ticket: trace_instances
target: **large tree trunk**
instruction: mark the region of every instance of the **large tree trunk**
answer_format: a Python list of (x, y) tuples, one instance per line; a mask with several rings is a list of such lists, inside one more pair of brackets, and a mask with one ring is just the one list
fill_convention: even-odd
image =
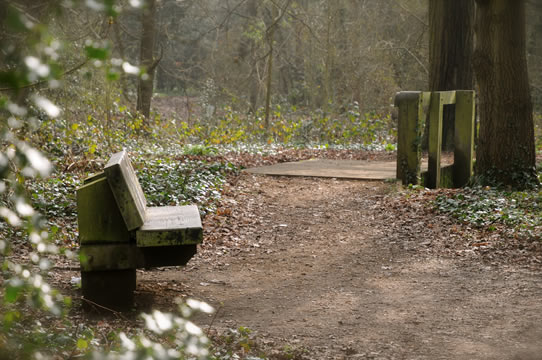
[(156, 0), (147, 0), (145, 9), (143, 10), (142, 17), (142, 32), (140, 46), (140, 65), (146, 69), (146, 75), (140, 78), (138, 84), (137, 111), (142, 114), (145, 118), (149, 119), (150, 113), (151, 101), (153, 93), (153, 88), (154, 76), (156, 65), (154, 59), (155, 35)]
[(483, 182), (495, 182), (520, 188), (538, 183), (535, 170), (534, 126), (526, 56), (525, 0), (476, 0), (477, 6), (476, 47), (474, 62), (479, 88), (480, 110), (480, 131), (477, 152), (476, 173)]
[[(474, 76), (472, 62), (474, 39), (474, 18), (475, 8), (473, 0), (429, 0), (430, 53), (429, 90), (434, 91), (463, 90), (472, 90), (474, 86)], [(443, 131), (442, 144), (444, 150), (451, 150), (453, 146), (455, 112), (453, 106), (447, 106), (444, 111), (443, 118)], [(429, 126), (427, 122), (425, 134), (429, 134)]]

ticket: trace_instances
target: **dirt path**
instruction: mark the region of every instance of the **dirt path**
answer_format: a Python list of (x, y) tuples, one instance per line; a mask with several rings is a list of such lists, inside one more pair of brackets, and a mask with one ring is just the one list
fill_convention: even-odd
[[(245, 214), (239, 238), (234, 238), (235, 245), (221, 246), (220, 242), (202, 251), (184, 271), (172, 270), (145, 272), (139, 275), (138, 290), (144, 292), (156, 285), (161, 288), (154, 299), (160, 306), (171, 302), (168, 293), (196, 297), (212, 304), (220, 310), (211, 327), (219, 330), (244, 326), (253, 330), (271, 346), (289, 345), (308, 350), (302, 358), (313, 359), (542, 359), (542, 278), (541, 271), (523, 266), (491, 264), (475, 256), (459, 256), (431, 250), (433, 242), (447, 242), (450, 232), (422, 223), (407, 226), (409, 219), (394, 219), (385, 195), (394, 190), (394, 185), (375, 182), (341, 181), (330, 179), (284, 178), (242, 175), (239, 188), (246, 189), (232, 206), (234, 212), (244, 208)], [(417, 235), (417, 229), (432, 227), (431, 237)], [(201, 316), (197, 321), (205, 327), (213, 320)]]

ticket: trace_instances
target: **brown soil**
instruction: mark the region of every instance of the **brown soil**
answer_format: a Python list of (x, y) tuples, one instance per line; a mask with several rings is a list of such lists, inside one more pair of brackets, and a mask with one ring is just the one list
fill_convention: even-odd
[(139, 306), (144, 307), (143, 298), (159, 308), (171, 309), (174, 296), (191, 297), (207, 301), (218, 309), (216, 317), (201, 316), (195, 320), (206, 329), (219, 333), (242, 326), (252, 329), (263, 344), (277, 353), (286, 346), (307, 351), (294, 353), (297, 358), (310, 359), (542, 359), (542, 282), (539, 246), (499, 249), (504, 239), (489, 238), (483, 232), (454, 224), (446, 217), (433, 215), (415, 201), (407, 201), (397, 194), (396, 184), (328, 179), (269, 177), (243, 174), (231, 192), (232, 196), (214, 218), (206, 220), (205, 243), (196, 257), (182, 270), (172, 268), (138, 272)]

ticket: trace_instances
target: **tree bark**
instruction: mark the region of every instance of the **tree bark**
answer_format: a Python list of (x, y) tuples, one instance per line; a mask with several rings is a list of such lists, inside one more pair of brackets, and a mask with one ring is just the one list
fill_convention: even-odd
[(266, 130), (270, 130), (270, 123), (269, 119), (270, 115), (270, 108), (271, 98), (272, 84), (273, 64), (274, 40), (276, 28), (278, 25), (278, 15), (279, 17), (278, 9), (276, 5), (272, 4), (272, 10), (271, 23), (267, 29), (266, 34), (269, 47), (268, 56), (267, 68), (266, 91), (265, 116), (264, 122)]
[[(470, 90), (474, 89), (474, 73), (472, 63), (474, 40), (474, 20), (475, 8), (473, 0), (441, 0), (435, 1), (429, 0), (430, 55), (429, 86), (429, 91)], [(453, 106), (446, 106), (443, 115), (443, 129), (442, 146), (444, 150), (451, 150), (453, 146), (455, 112)], [(429, 126), (427, 122), (425, 134), (429, 134)]]
[[(248, 63), (250, 67), (249, 71), (250, 71), (248, 80), (249, 82), (249, 112), (254, 113), (258, 110), (259, 89), (259, 85), (256, 55), (256, 50), (257, 46), (256, 42), (252, 36), (242, 35), (241, 38), (238, 55), (239, 57), (239, 64)], [(258, 13), (258, 9), (256, 0), (249, 0), (246, 4), (246, 13), (249, 18), (243, 27), (244, 33), (248, 33), (257, 29)]]
[(137, 107), (137, 111), (147, 119), (150, 117), (150, 111), (153, 89), (154, 76), (156, 65), (154, 58), (156, 15), (156, 0), (146, 0), (146, 6), (142, 13), (142, 32), (140, 46), (140, 66), (144, 67), (146, 71), (145, 75), (139, 78), (138, 85)]
[(476, 26), (476, 48), (474, 58), (474, 65), (479, 86), (480, 114), (480, 129), (477, 153), (476, 173), (481, 181), (486, 184), (496, 183), (521, 188), (525, 188), (538, 183), (535, 167), (534, 125), (526, 55), (525, 4), (524, 0), (511, 1), (507, 0), (476, 0), (477, 7)]

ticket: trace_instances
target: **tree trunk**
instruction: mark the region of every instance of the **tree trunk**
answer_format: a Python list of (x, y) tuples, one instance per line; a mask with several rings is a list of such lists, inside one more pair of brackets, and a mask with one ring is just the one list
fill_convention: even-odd
[[(258, 106), (259, 84), (258, 77), (256, 49), (257, 45), (253, 37), (246, 35), (242, 35), (239, 47), (238, 55), (239, 57), (239, 64), (248, 63), (250, 67), (249, 71), (250, 71), (248, 80), (249, 82), (249, 113), (256, 113)], [(258, 10), (256, 0), (249, 0), (246, 4), (246, 12), (249, 19), (247, 21), (244, 25), (243, 30), (244, 33), (249, 33), (257, 28), (258, 17)]]
[(325, 48), (325, 52), (326, 54), (324, 63), (323, 86), (324, 96), (323, 94), (324, 102), (323, 106), (327, 110), (329, 110), (329, 106), (333, 101), (333, 97), (331, 85), (331, 72), (334, 65), (335, 49), (335, 43), (332, 44), (332, 29), (334, 25), (334, 6), (337, 0), (327, 0), (326, 3), (327, 7), (326, 8), (326, 30), (325, 37), (326, 41)]
[(264, 122), (266, 130), (270, 130), (270, 124), (269, 120), (272, 85), (273, 61), (274, 43), (274, 36), (276, 28), (278, 25), (278, 10), (276, 5), (272, 4), (272, 14), (271, 19), (272, 19), (270, 27), (267, 28), (267, 39), (269, 46), (267, 68), (266, 91), (265, 116)]
[(542, 0), (527, 2), (526, 6), (528, 28), (527, 43), (527, 53), (529, 64), (529, 70), (532, 94), (532, 99), (535, 113), (542, 111), (542, 37)]
[[(472, 90), (474, 86), (474, 76), (472, 62), (474, 39), (474, 18), (475, 8), (473, 0), (443, 0), (435, 1), (429, 0), (430, 55), (429, 90), (434, 91), (463, 90)], [(444, 150), (451, 150), (453, 146), (455, 109), (451, 106), (446, 106), (443, 115), (443, 129), (442, 146)], [(427, 122), (425, 134), (429, 134), (429, 126)]]
[(526, 57), (525, 0), (512, 1), (506, 0), (477, 0), (476, 32), (477, 37), (474, 64), (479, 87), (480, 111), (480, 130), (477, 154), (476, 172), (480, 180), (486, 184), (494, 183), (512, 186), (516, 188), (525, 188), (538, 183), (535, 167), (534, 125)]
[(142, 32), (140, 46), (140, 66), (144, 67), (146, 71), (145, 75), (139, 78), (138, 86), (137, 111), (143, 115), (147, 120), (150, 116), (151, 101), (153, 93), (153, 88), (154, 76), (156, 65), (154, 61), (155, 33), (156, 0), (147, 0), (145, 9), (143, 10), (141, 24), (142, 22)]

